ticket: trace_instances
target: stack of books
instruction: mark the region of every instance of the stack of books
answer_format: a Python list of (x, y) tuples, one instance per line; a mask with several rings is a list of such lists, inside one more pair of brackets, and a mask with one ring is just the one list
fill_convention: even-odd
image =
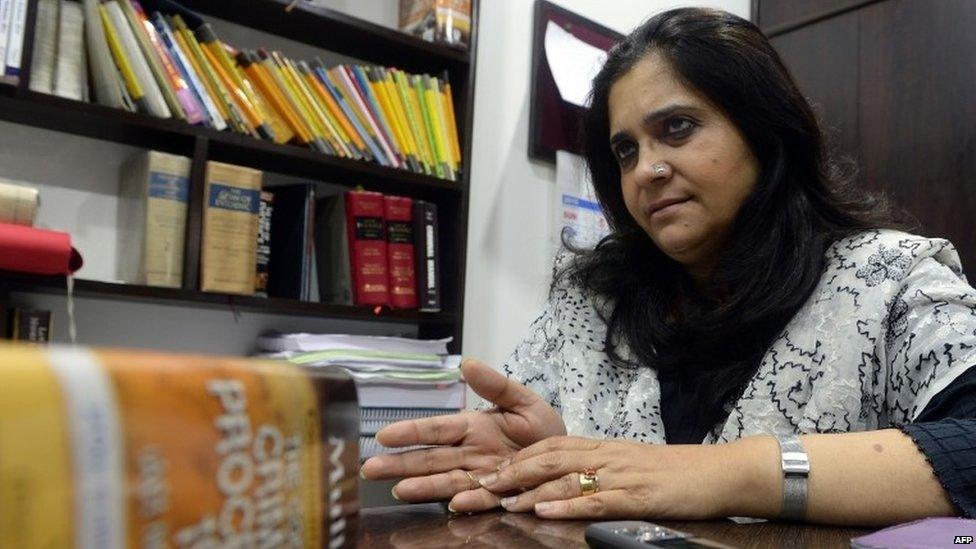
[(460, 356), (448, 354), (447, 348), (450, 338), (438, 340), (419, 340), (395, 337), (361, 336), (337, 334), (271, 333), (258, 338), (258, 347), (266, 357), (280, 359), (302, 366), (325, 369), (342, 368), (355, 379), (360, 407), (360, 460), (391, 451), (380, 446), (375, 439), (375, 434), (383, 427), (393, 422), (459, 412), (464, 409), (466, 386), (460, 376)]
[[(320, 60), (294, 60), (277, 51), (235, 48), (221, 41), (208, 22), (191, 29), (192, 18), (175, 13), (146, 12), (137, 0), (81, 0), (38, 0), (34, 55), (31, 64), (30, 90), (78, 100), (93, 100), (104, 105), (248, 135), (254, 138), (309, 147), (327, 154), (457, 181), (461, 158), (451, 87), (446, 72), (442, 75), (410, 74), (393, 67), (354, 65), (327, 66)], [(88, 91), (89, 72), (93, 90)]]

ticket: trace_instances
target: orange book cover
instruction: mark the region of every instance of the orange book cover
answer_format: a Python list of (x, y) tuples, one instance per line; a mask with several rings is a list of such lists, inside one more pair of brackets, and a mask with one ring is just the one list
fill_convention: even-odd
[(0, 349), (0, 385), (6, 389), (0, 410), (0, 506), (12, 527), (0, 528), (0, 546), (32, 549), (46, 547), (354, 547), (358, 505), (358, 406), (354, 385), (345, 374), (314, 372), (286, 362), (151, 352), (1, 344)]

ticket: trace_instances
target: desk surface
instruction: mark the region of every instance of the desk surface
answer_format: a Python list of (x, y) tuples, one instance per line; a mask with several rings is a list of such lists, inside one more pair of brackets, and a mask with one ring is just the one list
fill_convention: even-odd
[[(459, 547), (457, 546), (515, 548), (543, 547), (566, 549), (586, 548), (584, 530), (588, 522), (542, 520), (526, 514), (511, 514), (498, 511), (475, 515), (451, 516), (441, 504), (422, 504), (363, 509), (360, 519), (359, 547), (410, 549)], [(660, 524), (716, 541), (739, 547), (850, 547), (850, 538), (867, 533), (873, 530), (814, 526), (800, 526), (777, 523), (735, 524), (730, 521), (684, 522), (661, 521)]]

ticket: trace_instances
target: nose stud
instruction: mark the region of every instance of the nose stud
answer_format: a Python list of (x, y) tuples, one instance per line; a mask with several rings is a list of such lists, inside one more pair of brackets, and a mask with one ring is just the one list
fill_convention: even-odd
[(665, 173), (666, 169), (665, 165), (661, 163), (657, 163), (657, 164), (652, 165), (652, 169), (655, 175), (662, 175)]

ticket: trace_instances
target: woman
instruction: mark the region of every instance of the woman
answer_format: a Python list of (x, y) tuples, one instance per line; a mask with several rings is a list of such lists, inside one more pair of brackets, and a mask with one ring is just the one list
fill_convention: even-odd
[(465, 378), (495, 409), (395, 424), (376, 435), (385, 446), (432, 444), (441, 447), (373, 458), (361, 470), (365, 479), (407, 477), (394, 488), (394, 496), (407, 501), (450, 500), (451, 511), (468, 512), (497, 507), (552, 518), (704, 518), (748, 516), (838, 524), (878, 525), (937, 515), (973, 514), (976, 457), (976, 324), (976, 292), (962, 278), (958, 257), (949, 242), (895, 231), (882, 204), (856, 195), (830, 167), (815, 117), (767, 40), (752, 23), (720, 11), (678, 8), (650, 19), (614, 48), (594, 83), (592, 105), (585, 123), (585, 152), (594, 186), (613, 231), (594, 251), (579, 251), (556, 272), (548, 306), (505, 367), (509, 380), (473, 360), (462, 365)]

